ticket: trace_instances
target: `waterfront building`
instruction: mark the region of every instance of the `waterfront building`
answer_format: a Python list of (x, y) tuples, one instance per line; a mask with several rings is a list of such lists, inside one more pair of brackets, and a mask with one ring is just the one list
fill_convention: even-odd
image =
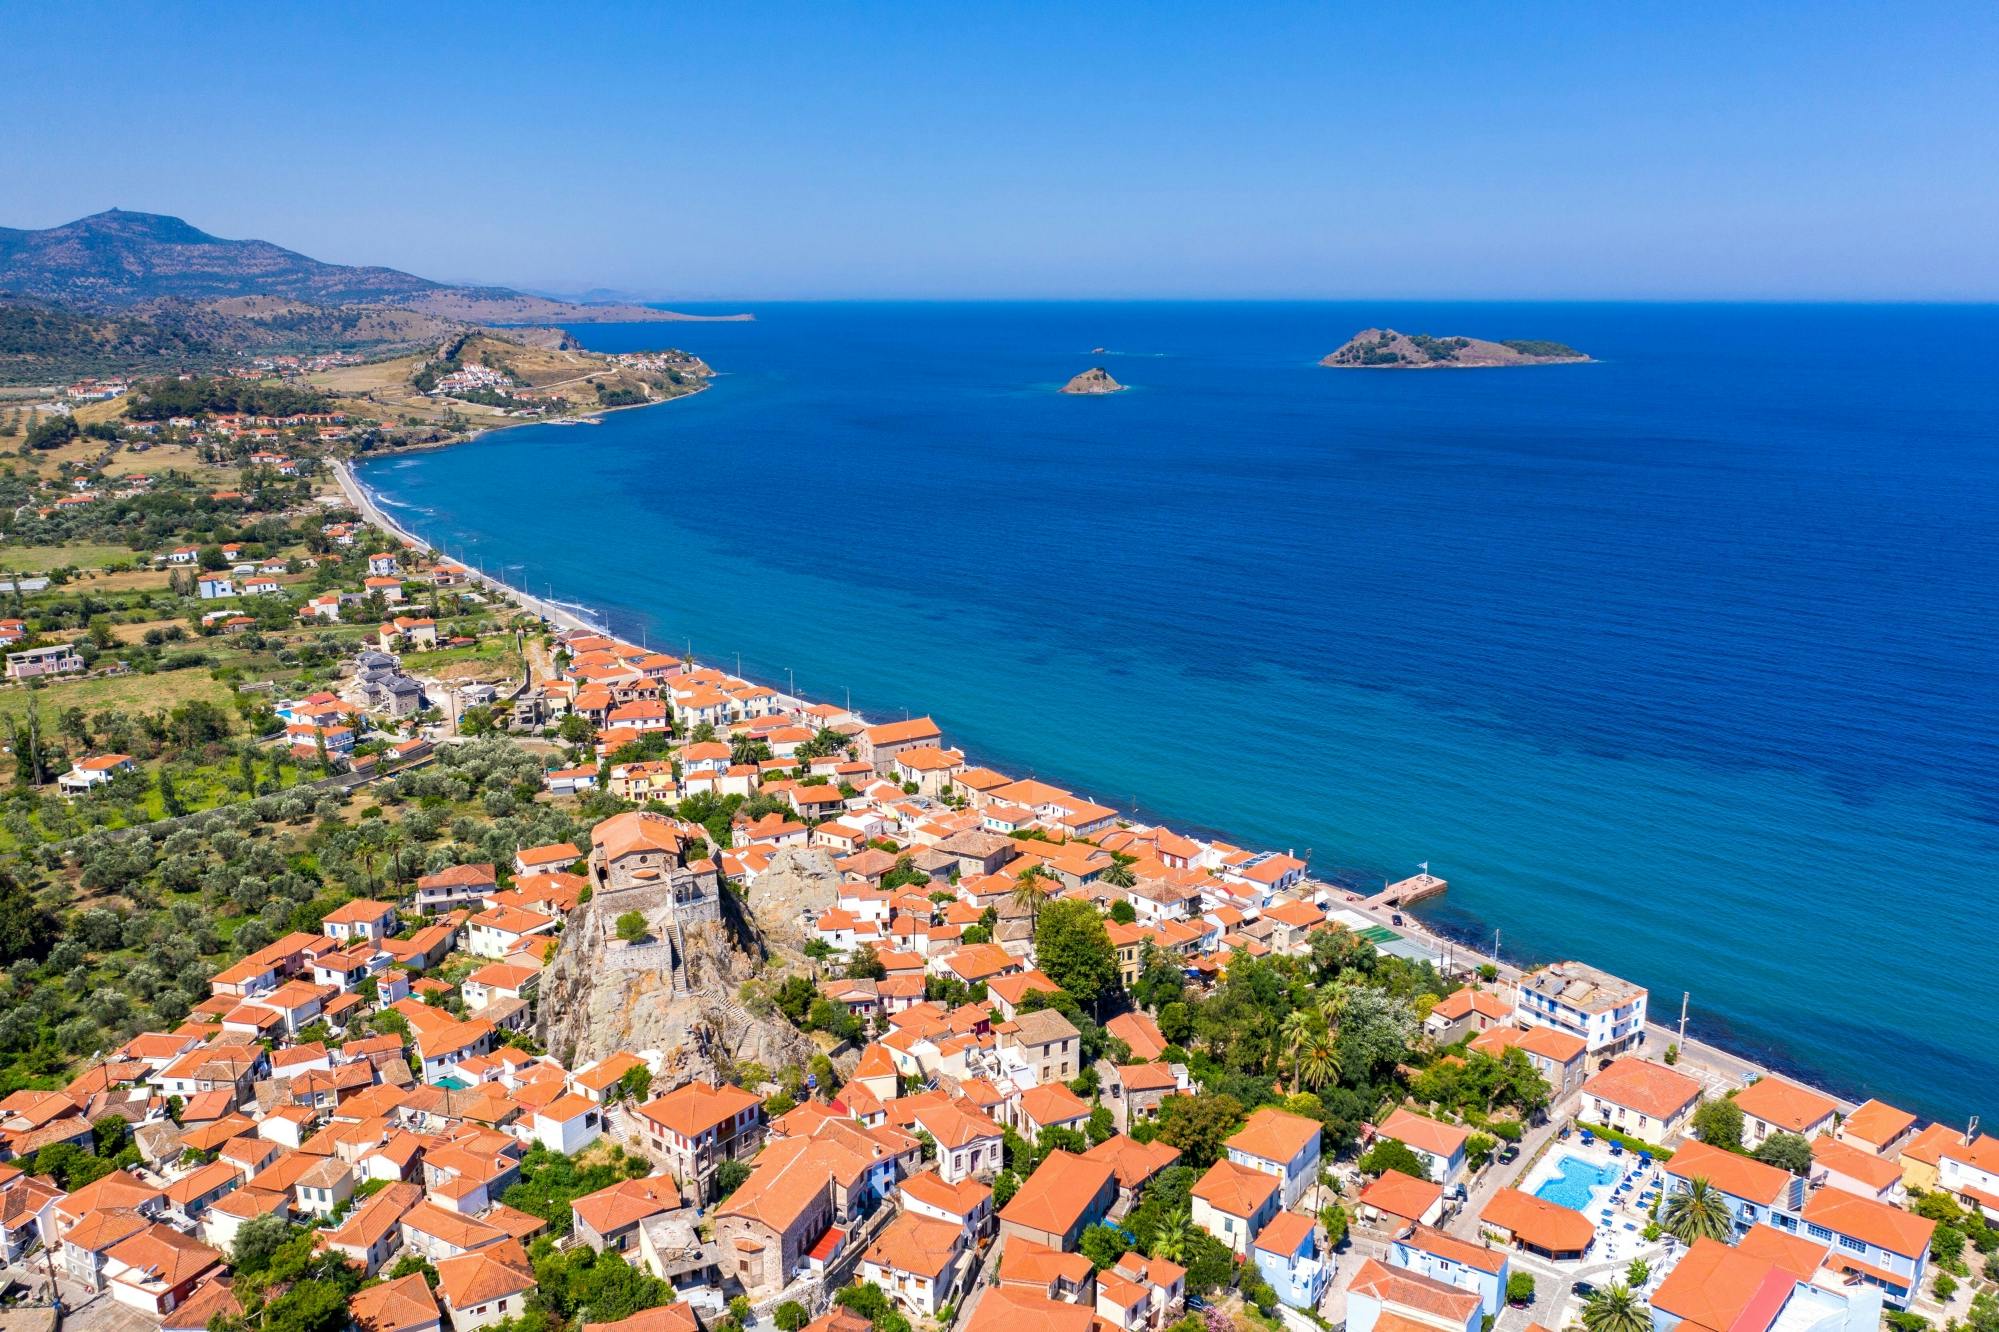
[(1518, 983), (1515, 1021), (1524, 1026), (1551, 1026), (1582, 1038), (1592, 1056), (1622, 1053), (1642, 1043), (1646, 1018), (1648, 993), (1644, 988), (1578, 961), (1561, 961), (1524, 976)]
[(1583, 1083), (1581, 1118), (1662, 1146), (1682, 1131), (1704, 1091), (1701, 1083), (1693, 1077), (1658, 1063), (1633, 1057), (1619, 1058)]

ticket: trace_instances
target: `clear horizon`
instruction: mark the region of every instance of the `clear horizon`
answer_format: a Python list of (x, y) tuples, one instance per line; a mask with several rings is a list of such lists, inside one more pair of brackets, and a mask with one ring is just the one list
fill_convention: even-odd
[(81, 3), (5, 20), (13, 66), (0, 168), (12, 186), (5, 225), (46, 228), (109, 207), (175, 214), (216, 235), (259, 238), (332, 262), (387, 265), (441, 280), (573, 293), (606, 288), (656, 302), (878, 299), (1271, 299), (1987, 302), (1999, 293), (1999, 10), (1967, 5), (1696, 12), (1661, 4), (1527, 13), (1261, 5), (1216, 12), (1186, 5), (921, 14), (881, 5), (692, 14), (613, 6), (565, 12), (558, 29), (537, 9), (494, 4), (471, 13), (369, 10), (330, 25), (319, 12), (182, 11)]

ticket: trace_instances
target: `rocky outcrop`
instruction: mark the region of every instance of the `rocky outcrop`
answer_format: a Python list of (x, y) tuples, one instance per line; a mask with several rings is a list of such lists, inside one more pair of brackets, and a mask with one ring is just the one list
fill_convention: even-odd
[(710, 921), (630, 945), (618, 939), (600, 895), (573, 914), (541, 988), (539, 1034), (544, 1047), (573, 1067), (621, 1050), (661, 1052), (669, 1077), (720, 1077), (730, 1065), (752, 1060), (774, 1069), (802, 1065), (818, 1052), (817, 1045), (780, 1018), (765, 1020), (744, 1009), (735, 999), (742, 982), (761, 972), (764, 964), (739, 949), (726, 921)]
[(822, 848), (785, 847), (779, 850), (751, 889), (751, 909), (758, 928), (770, 943), (798, 950), (806, 943), (805, 919), (832, 908), (838, 901), (839, 874), (830, 853)]
[(1104, 368), (1099, 366), (1080, 373), (1070, 379), (1060, 391), (1065, 394), (1080, 395), (1101, 395), (1123, 391), (1127, 387), (1114, 380)]
[(1337, 368), (1399, 369), (1483, 368), (1588, 362), (1591, 358), (1566, 344), (1543, 340), (1513, 340), (1496, 342), (1457, 336), (1439, 338), (1424, 334), (1406, 335), (1393, 330), (1369, 328), (1355, 335), (1339, 349), (1323, 358), (1319, 364)]

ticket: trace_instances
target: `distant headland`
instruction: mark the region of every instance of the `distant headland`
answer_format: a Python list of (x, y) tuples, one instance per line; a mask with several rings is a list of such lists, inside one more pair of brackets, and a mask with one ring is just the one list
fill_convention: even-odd
[(1368, 329), (1359, 332), (1334, 352), (1322, 358), (1320, 365), (1341, 368), (1416, 369), (1451, 368), (1483, 368), (1588, 362), (1593, 358), (1563, 343), (1543, 340), (1490, 341), (1459, 336), (1438, 338), (1423, 334), (1402, 334), (1393, 329)]
[(1071, 378), (1060, 391), (1065, 394), (1080, 395), (1102, 395), (1124, 391), (1126, 387), (1115, 380), (1104, 368), (1099, 366), (1080, 373)]

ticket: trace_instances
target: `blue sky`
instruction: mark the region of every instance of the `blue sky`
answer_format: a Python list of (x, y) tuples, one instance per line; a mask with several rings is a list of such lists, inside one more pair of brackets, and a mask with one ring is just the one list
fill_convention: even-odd
[(0, 85), (0, 225), (45, 226), (109, 206), (174, 213), (221, 235), (263, 237), (330, 260), (385, 263), (435, 277), (574, 291), (598, 285), (663, 297), (1519, 297), (1995, 299), (1999, 288), (1999, 5), (1391, 4), (1363, 5), (302, 6), (10, 6), (0, 19), (9, 77)]

